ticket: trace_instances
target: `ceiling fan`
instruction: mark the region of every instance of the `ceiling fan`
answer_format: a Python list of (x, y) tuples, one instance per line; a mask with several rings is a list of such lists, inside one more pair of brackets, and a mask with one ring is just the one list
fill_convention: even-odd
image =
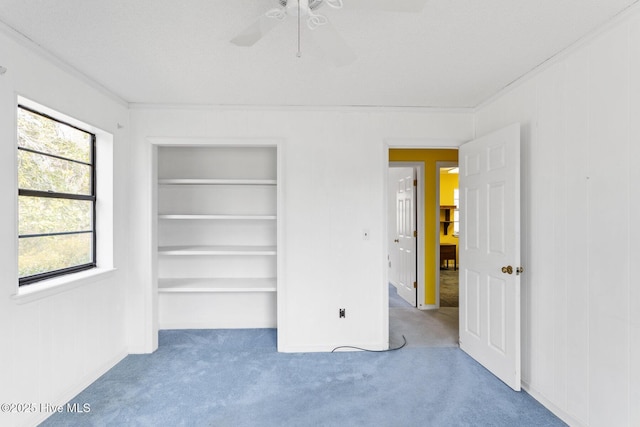
[(238, 46), (249, 47), (254, 45), (279, 24), (289, 17), (296, 19), (298, 23), (298, 56), (301, 56), (300, 43), (300, 35), (301, 23), (304, 22), (311, 31), (310, 35), (321, 50), (338, 66), (348, 65), (356, 60), (356, 54), (347, 44), (330, 22), (326, 16), (315, 12), (325, 4), (334, 9), (350, 8), (369, 9), (400, 12), (420, 12), (424, 7), (426, 0), (275, 0), (279, 6), (270, 10), (258, 17), (256, 21), (232, 39), (230, 42)]

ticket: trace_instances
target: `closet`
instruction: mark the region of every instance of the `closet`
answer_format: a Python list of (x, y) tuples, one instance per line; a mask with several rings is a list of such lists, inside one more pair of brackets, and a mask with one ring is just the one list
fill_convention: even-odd
[(157, 224), (157, 253), (158, 329), (211, 328), (255, 328), (276, 326), (278, 184), (277, 179), (277, 146), (209, 144), (193, 145), (162, 145), (157, 147)]

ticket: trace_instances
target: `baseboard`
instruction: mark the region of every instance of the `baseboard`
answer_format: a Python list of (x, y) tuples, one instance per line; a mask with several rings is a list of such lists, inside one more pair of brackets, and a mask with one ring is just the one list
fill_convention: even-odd
[[(127, 356), (127, 352), (122, 352), (109, 361), (91, 372), (79, 383), (69, 388), (54, 399), (51, 403), (55, 405), (64, 405), (81, 392), (121, 361)], [(53, 414), (51, 413), (34, 413), (34, 417), (26, 421), (25, 426), (37, 426)]]
[(526, 382), (522, 380), (521, 384), (523, 389), (536, 400), (548, 409), (555, 415), (570, 426), (575, 427), (588, 427), (588, 425), (583, 423), (579, 421), (551, 402), (547, 398)]
[[(347, 344), (341, 343), (334, 343), (336, 344), (320, 345), (287, 345), (279, 346), (278, 352), (285, 353), (303, 353), (326, 352), (331, 352), (338, 347), (344, 346)], [(383, 343), (377, 342), (375, 343), (352, 343), (348, 345), (357, 347), (361, 349), (365, 349), (373, 351), (383, 351), (389, 348), (389, 343)], [(355, 348), (344, 348), (336, 350), (336, 352), (351, 351), (362, 351)]]
[(159, 323), (158, 328), (160, 330), (200, 329), (272, 329), (277, 327), (275, 319), (273, 320), (269, 320), (258, 322), (252, 322), (248, 323), (242, 322), (213, 321), (195, 322), (188, 321), (168, 322)]

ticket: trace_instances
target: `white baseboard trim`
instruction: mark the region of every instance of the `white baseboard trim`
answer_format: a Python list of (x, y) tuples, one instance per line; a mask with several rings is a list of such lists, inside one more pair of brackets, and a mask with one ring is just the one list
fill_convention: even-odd
[[(325, 352), (330, 352), (338, 347), (344, 346), (348, 344), (341, 343), (343, 344), (335, 343), (337, 344), (321, 345), (311, 345), (307, 346), (303, 345), (283, 345), (278, 347), (278, 352), (283, 353), (302, 353)], [(353, 346), (368, 350), (377, 351), (387, 350), (389, 346), (388, 342), (384, 343), (377, 342), (375, 343), (353, 343), (347, 345), (352, 346)], [(336, 350), (336, 352), (353, 351), (362, 351), (355, 349), (344, 348)]]
[(588, 427), (588, 425), (581, 422), (577, 420), (573, 417), (557, 406), (550, 401), (542, 394), (525, 381), (522, 381), (521, 384), (523, 390), (524, 390), (536, 400), (548, 409), (555, 415), (570, 426), (575, 427)]
[(219, 321), (204, 321), (200, 322), (184, 321), (175, 321), (159, 323), (158, 328), (160, 330), (171, 330), (194, 329), (271, 329), (278, 328), (275, 319), (271, 320), (267, 320), (262, 321), (246, 322), (237, 321), (239, 322), (221, 320)]
[[(84, 379), (77, 384), (72, 386), (55, 398), (52, 404), (59, 405), (64, 405), (94, 382), (121, 361), (127, 356), (127, 352), (121, 352), (109, 361), (86, 375)], [(34, 416), (25, 422), (24, 426), (37, 426), (50, 416), (53, 414), (51, 413), (34, 413)]]

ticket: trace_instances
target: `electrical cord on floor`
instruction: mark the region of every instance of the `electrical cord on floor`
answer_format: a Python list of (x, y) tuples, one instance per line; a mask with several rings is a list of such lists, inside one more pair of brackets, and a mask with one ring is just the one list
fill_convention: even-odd
[(339, 346), (335, 348), (331, 351), (332, 353), (339, 349), (341, 349), (345, 348), (359, 350), (367, 352), (386, 352), (399, 350), (406, 346), (407, 342), (407, 341), (404, 335), (402, 335), (403, 340), (403, 344), (398, 347), (394, 348), (390, 348), (385, 350), (374, 350), (366, 349), (354, 346)]

